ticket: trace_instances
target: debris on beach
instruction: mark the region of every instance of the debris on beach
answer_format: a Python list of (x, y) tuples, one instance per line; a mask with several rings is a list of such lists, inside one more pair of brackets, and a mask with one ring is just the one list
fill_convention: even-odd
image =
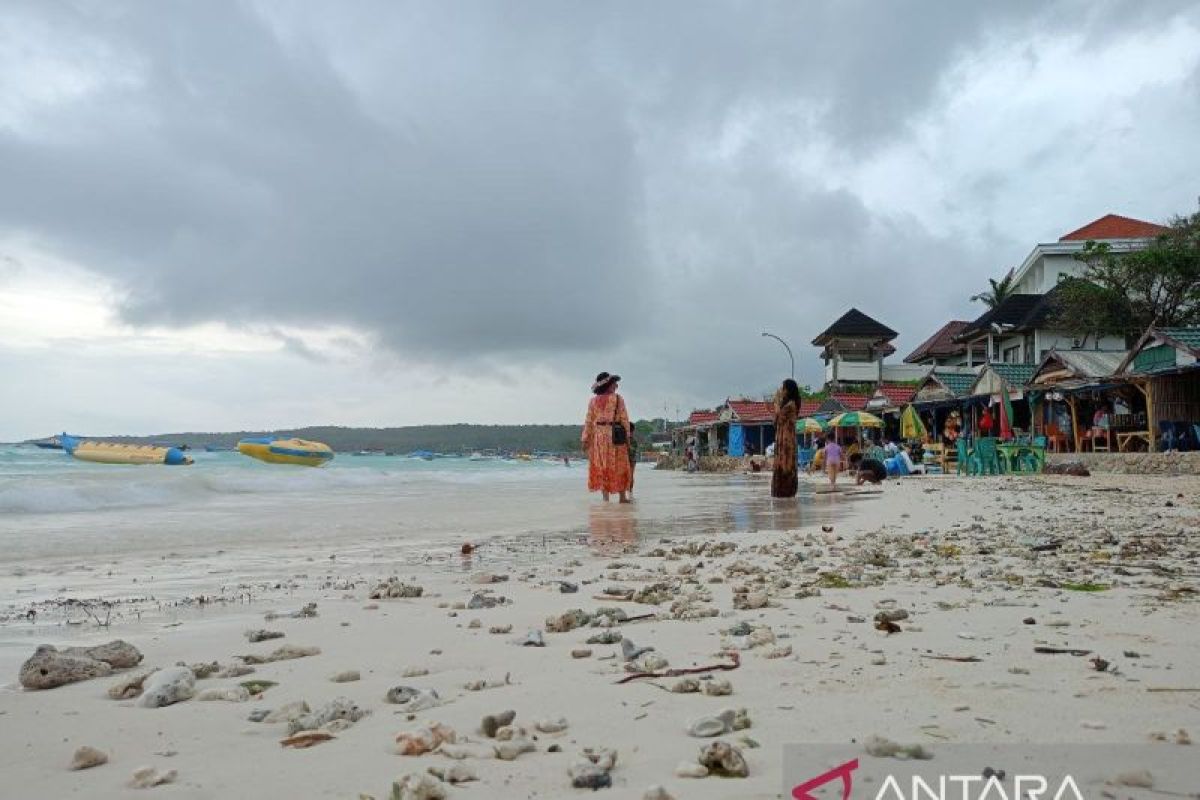
[(707, 776), (709, 772), (708, 768), (696, 761), (681, 761), (677, 765), (674, 771), (675, 777), (686, 778), (703, 778)]
[(251, 694), (245, 687), (239, 686), (220, 688), (217, 687), (205, 689), (196, 695), (196, 701), (212, 701), (245, 702), (249, 701)]
[(205, 679), (219, 672), (221, 668), (217, 661), (211, 662), (202, 662), (189, 665), (183, 662), (177, 662), (176, 666), (185, 667), (190, 669), (197, 680)]
[(463, 688), (469, 691), (481, 691), (487, 689), (500, 688), (506, 686), (511, 685), (511, 673), (506, 673), (502, 680), (484, 679), (474, 679), (464, 684)]
[(317, 607), (317, 602), (309, 602), (297, 610), (290, 612), (267, 612), (263, 617), (267, 621), (290, 618), (294, 619), (309, 618), (314, 618), (318, 616)]
[(865, 752), (869, 755), (881, 758), (890, 758), (920, 760), (932, 759), (933, 755), (920, 744), (903, 745), (881, 736), (873, 735), (867, 739), (864, 745)]
[(538, 732), (546, 734), (553, 734), (562, 732), (568, 729), (569, 723), (565, 717), (543, 719), (538, 721), (533, 725)]
[(24, 662), (19, 672), (19, 682), (26, 689), (43, 690), (89, 679), (111, 675), (113, 670), (137, 666), (144, 656), (136, 648), (121, 640), (115, 640), (106, 644), (94, 647), (70, 647), (60, 650), (51, 645), (39, 645), (32, 656)]
[(152, 671), (126, 676), (107, 689), (107, 697), (116, 700), (135, 699), (142, 694), (145, 680), (152, 674)]
[(714, 715), (700, 717), (689, 721), (685, 729), (688, 735), (699, 738), (709, 738), (722, 735), (751, 727), (751, 722), (747, 708), (727, 708)]
[(291, 723), (304, 717), (312, 711), (307, 702), (301, 700), (288, 703), (267, 713), (261, 721), (267, 724)]
[(160, 773), (156, 768), (145, 766), (134, 771), (130, 783), (131, 788), (142, 789), (151, 788), (166, 784), (173, 783), (177, 777), (177, 770), (171, 769)]
[(429, 723), (418, 729), (410, 731), (403, 731), (395, 736), (397, 754), (405, 756), (413, 756), (425, 754), (434, 750), (444, 743), (454, 744), (458, 737), (453, 729), (440, 723)]
[(151, 674), (145, 683), (139, 704), (147, 708), (160, 708), (190, 699), (195, 695), (195, 676), (188, 667), (170, 667)]
[(478, 774), (470, 765), (463, 763), (456, 763), (446, 767), (434, 766), (426, 768), (429, 774), (448, 784), (455, 785), (478, 780)]
[(345, 670), (333, 674), (329, 676), (329, 681), (336, 683), (343, 683), (359, 681), (361, 677), (360, 672), (356, 670)]
[(547, 618), (545, 622), (545, 631), (553, 633), (564, 633), (586, 625), (591, 621), (591, 616), (581, 609), (571, 609), (561, 614)]
[(516, 713), (514, 710), (508, 710), (495, 714), (485, 715), (482, 719), (479, 728), (480, 733), (489, 738), (495, 738), (500, 728), (511, 725), (515, 719)]
[(371, 600), (384, 599), (409, 598), (420, 598), (424, 592), (424, 587), (417, 585), (404, 584), (397, 576), (393, 576), (375, 586), (370, 592), (368, 596)]
[(85, 745), (78, 748), (74, 753), (68, 769), (75, 771), (93, 768), (107, 763), (109, 759), (107, 754), (93, 747)]
[(723, 741), (719, 740), (708, 745), (701, 750), (698, 760), (699, 764), (707, 769), (707, 774), (723, 777), (745, 778), (749, 775), (748, 765), (740, 749)]
[(582, 752), (580, 757), (569, 766), (568, 773), (572, 780), (572, 787), (577, 788), (594, 790), (611, 787), (612, 783), (611, 772), (617, 762), (617, 751), (607, 748), (585, 748)]
[(436, 690), (426, 690), (403, 685), (399, 685), (389, 689), (385, 696), (385, 702), (402, 706), (404, 711), (411, 713), (435, 707), (441, 704), (441, 700)]
[(238, 685), (243, 688), (251, 695), (260, 695), (278, 684), (273, 681), (261, 679), (253, 679), (251, 680), (242, 682)]
[(305, 730), (291, 735), (280, 741), (281, 746), (296, 749), (305, 749), (324, 742), (332, 740), (336, 737), (327, 732), (321, 731), (313, 731)]
[(245, 635), (250, 643), (256, 643), (273, 639), (283, 638), (285, 634), (280, 631), (275, 631), (264, 629), (246, 630)]
[(289, 734), (293, 734), (306, 730), (340, 731), (350, 727), (355, 723), (370, 713), (348, 699), (339, 697), (318, 709), (288, 721)]
[(542, 631), (534, 629), (529, 631), (524, 638), (517, 640), (515, 644), (528, 647), (545, 647), (545, 643)]
[(312, 646), (284, 645), (266, 655), (256, 654), (251, 654), (236, 656), (246, 664), (257, 665), (319, 655), (321, 651), (320, 647)]
[(446, 789), (447, 785), (428, 772), (426, 773), (409, 773), (404, 775), (397, 781), (393, 783), (389, 800), (445, 800), (449, 796)]
[(246, 676), (255, 672), (255, 667), (243, 664), (233, 664), (223, 668), (217, 673), (215, 677), (223, 679), (237, 678)]

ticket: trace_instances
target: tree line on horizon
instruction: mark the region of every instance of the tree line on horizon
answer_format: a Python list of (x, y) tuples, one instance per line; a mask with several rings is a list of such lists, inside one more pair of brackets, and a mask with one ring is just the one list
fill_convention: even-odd
[[(376, 451), (399, 453), (426, 451), (441, 453), (469, 453), (477, 451), (522, 452), (575, 452), (580, 451), (581, 425), (495, 425), (451, 424), (380, 428), (366, 428), (335, 426), (314, 426), (264, 431), (211, 432), (183, 432), (136, 436), (95, 437), (99, 440), (135, 444), (186, 445), (194, 449), (209, 447), (232, 449), (241, 438), (262, 436), (305, 439), (323, 442), (339, 452)], [(662, 430), (663, 420), (639, 420), (635, 425), (636, 434), (645, 441), (653, 431)]]

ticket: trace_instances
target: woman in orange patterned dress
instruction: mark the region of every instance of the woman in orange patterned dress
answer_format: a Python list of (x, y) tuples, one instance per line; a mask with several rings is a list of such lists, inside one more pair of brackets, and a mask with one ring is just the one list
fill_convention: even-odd
[(620, 377), (602, 371), (597, 377), (592, 389), (594, 395), (590, 402), (582, 434), (582, 444), (589, 458), (588, 481), (589, 491), (600, 491), (605, 501), (609, 500), (610, 494), (617, 493), (622, 504), (629, 502), (627, 494), (631, 480), (631, 473), (626, 444), (614, 444), (614, 428), (621, 428), (624, 435), (617, 434), (618, 440), (627, 442), (630, 432), (629, 419), (623, 399), (616, 391)]

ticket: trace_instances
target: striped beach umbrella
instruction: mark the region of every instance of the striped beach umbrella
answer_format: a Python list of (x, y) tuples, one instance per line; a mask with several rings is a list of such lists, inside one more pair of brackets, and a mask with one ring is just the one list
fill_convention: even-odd
[(836, 415), (829, 422), (829, 427), (841, 428), (882, 427), (883, 423), (879, 418), (865, 411), (852, 411)]
[(901, 437), (904, 439), (915, 440), (921, 440), (926, 437), (927, 431), (914, 406), (910, 404), (903, 409), (900, 419), (900, 423)]
[(827, 425), (820, 420), (813, 417), (806, 417), (797, 421), (796, 426), (797, 433), (804, 434), (818, 434), (822, 433), (827, 429)]

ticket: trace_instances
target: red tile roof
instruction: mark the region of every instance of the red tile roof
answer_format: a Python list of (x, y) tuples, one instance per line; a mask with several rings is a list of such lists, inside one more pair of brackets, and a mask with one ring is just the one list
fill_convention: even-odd
[(774, 408), (772, 403), (763, 401), (756, 401), (743, 399), (739, 400), (730, 399), (726, 402), (738, 420), (742, 422), (770, 422), (774, 420)]
[(688, 421), (688, 425), (699, 425), (712, 423), (718, 421), (718, 415), (715, 411), (703, 410), (693, 410), (689, 416)]
[(969, 321), (953, 320), (946, 324), (926, 340), (904, 359), (904, 363), (916, 363), (926, 358), (950, 356), (965, 352), (966, 344), (954, 342), (954, 337), (969, 325)]
[(896, 406), (901, 406), (910, 402), (916, 391), (916, 387), (912, 385), (889, 383), (881, 383), (876, 390), (886, 396), (891, 403)]
[(1062, 236), (1059, 241), (1076, 241), (1118, 239), (1151, 238), (1166, 232), (1167, 228), (1157, 224), (1113, 214), (1108, 214), (1076, 230)]
[(802, 418), (812, 416), (818, 413), (822, 403), (819, 399), (803, 398), (798, 413), (798, 417)]
[(866, 395), (853, 394), (838, 392), (831, 392), (828, 397), (834, 400), (847, 410), (864, 410), (870, 397)]

